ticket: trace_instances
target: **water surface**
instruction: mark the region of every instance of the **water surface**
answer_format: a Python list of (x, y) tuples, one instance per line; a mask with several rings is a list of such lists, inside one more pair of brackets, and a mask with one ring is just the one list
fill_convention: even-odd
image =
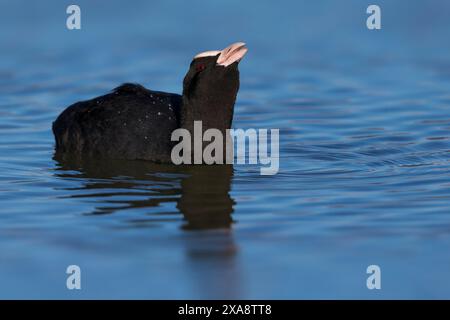
[[(450, 80), (449, 3), (445, 1), (376, 1), (382, 7), (382, 31), (370, 31), (365, 28), (365, 1), (301, 1), (245, 4), (236, 0), (222, 2), (148, 1), (108, 1), (107, 5), (78, 0), (82, 10), (82, 31), (68, 31), (65, 27), (67, 1), (29, 2), (0, 3), (0, 298), (438, 298), (450, 298)], [(137, 161), (78, 161), (55, 157), (51, 123), (64, 108), (74, 102), (105, 93), (122, 82), (138, 82), (154, 90), (181, 92), (181, 82), (193, 55), (201, 51), (219, 49), (238, 40), (246, 41), (250, 50), (241, 65), (241, 88), (235, 109), (234, 128), (280, 128), (280, 172), (275, 176), (260, 176), (258, 166), (177, 167)], [(82, 291), (67, 291), (65, 268), (72, 263), (82, 268)], [(382, 291), (371, 291), (366, 288), (366, 267), (374, 263), (382, 268)]]

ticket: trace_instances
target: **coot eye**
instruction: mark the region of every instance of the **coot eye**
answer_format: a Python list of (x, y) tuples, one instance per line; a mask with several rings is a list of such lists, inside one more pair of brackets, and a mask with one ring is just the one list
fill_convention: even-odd
[(203, 64), (199, 64), (201, 65), (196, 66), (196, 71), (198, 72), (202, 71), (206, 69), (206, 66)]

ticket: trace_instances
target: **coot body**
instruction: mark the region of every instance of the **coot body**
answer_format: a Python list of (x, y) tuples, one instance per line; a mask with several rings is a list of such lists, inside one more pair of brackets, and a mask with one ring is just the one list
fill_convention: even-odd
[(168, 162), (170, 158), (170, 151), (173, 145), (170, 138), (173, 131), (179, 127), (179, 112), (182, 100), (181, 95), (151, 91), (140, 85), (132, 84), (125, 84), (115, 89), (111, 93), (86, 101), (76, 103), (68, 107), (58, 118), (53, 125), (53, 129), (56, 140), (56, 148), (58, 152), (71, 153), (88, 157), (99, 157), (117, 159), (143, 159), (158, 162)]
[(53, 124), (53, 131), (56, 142), (56, 152), (76, 156), (132, 160), (139, 159), (166, 163), (171, 162), (171, 150), (176, 142), (171, 141), (172, 132), (178, 128), (184, 128), (192, 132), (194, 121), (203, 121), (203, 130), (215, 128), (223, 132), (231, 127), (234, 105), (239, 87), (239, 77), (238, 64), (247, 51), (244, 43), (236, 43), (220, 51), (206, 51), (195, 56), (184, 79), (182, 95), (149, 90), (138, 84), (125, 83), (108, 94), (89, 100), (76, 103), (70, 106), (62, 112)]

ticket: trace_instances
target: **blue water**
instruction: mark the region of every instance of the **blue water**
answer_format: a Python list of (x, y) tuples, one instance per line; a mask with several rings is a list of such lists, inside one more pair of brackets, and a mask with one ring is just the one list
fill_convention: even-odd
[[(373, 1), (382, 8), (382, 30), (370, 31), (365, 27), (367, 1), (187, 1), (78, 1), (82, 11), (82, 30), (68, 31), (65, 26), (67, 1), (1, 1), (0, 14), (0, 298), (339, 298), (450, 298), (450, 30), (449, 1)], [(259, 167), (242, 165), (202, 168), (160, 166), (142, 162), (68, 162), (55, 159), (51, 123), (67, 105), (105, 93), (122, 82), (138, 82), (154, 90), (180, 92), (182, 80), (193, 55), (204, 50), (220, 49), (235, 41), (246, 41), (250, 51), (241, 63), (241, 87), (235, 109), (234, 128), (280, 128), (280, 172), (273, 176), (259, 176)], [(82, 290), (66, 290), (66, 268), (73, 263), (82, 269)], [(366, 267), (372, 264), (380, 265), (382, 290), (366, 289)]]

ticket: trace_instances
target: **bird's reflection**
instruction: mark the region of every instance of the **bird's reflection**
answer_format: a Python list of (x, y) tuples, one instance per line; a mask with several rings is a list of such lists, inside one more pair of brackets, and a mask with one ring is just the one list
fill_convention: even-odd
[[(82, 181), (82, 188), (67, 188), (69, 192), (68, 197), (101, 198), (100, 204), (91, 214), (103, 214), (114, 213), (120, 210), (135, 208), (141, 209), (148, 208), (149, 212), (168, 203), (176, 203), (176, 207), (183, 215), (186, 221), (182, 228), (191, 230), (202, 229), (230, 228), (233, 221), (231, 215), (233, 211), (234, 200), (230, 196), (229, 192), (234, 169), (231, 165), (201, 166), (180, 166), (156, 164), (143, 161), (105, 160), (66, 158), (55, 153), (54, 159), (57, 163), (56, 175), (62, 179)], [(80, 194), (80, 189), (88, 192)], [(140, 200), (135, 200), (137, 195)], [(144, 194), (145, 199), (141, 200)]]

